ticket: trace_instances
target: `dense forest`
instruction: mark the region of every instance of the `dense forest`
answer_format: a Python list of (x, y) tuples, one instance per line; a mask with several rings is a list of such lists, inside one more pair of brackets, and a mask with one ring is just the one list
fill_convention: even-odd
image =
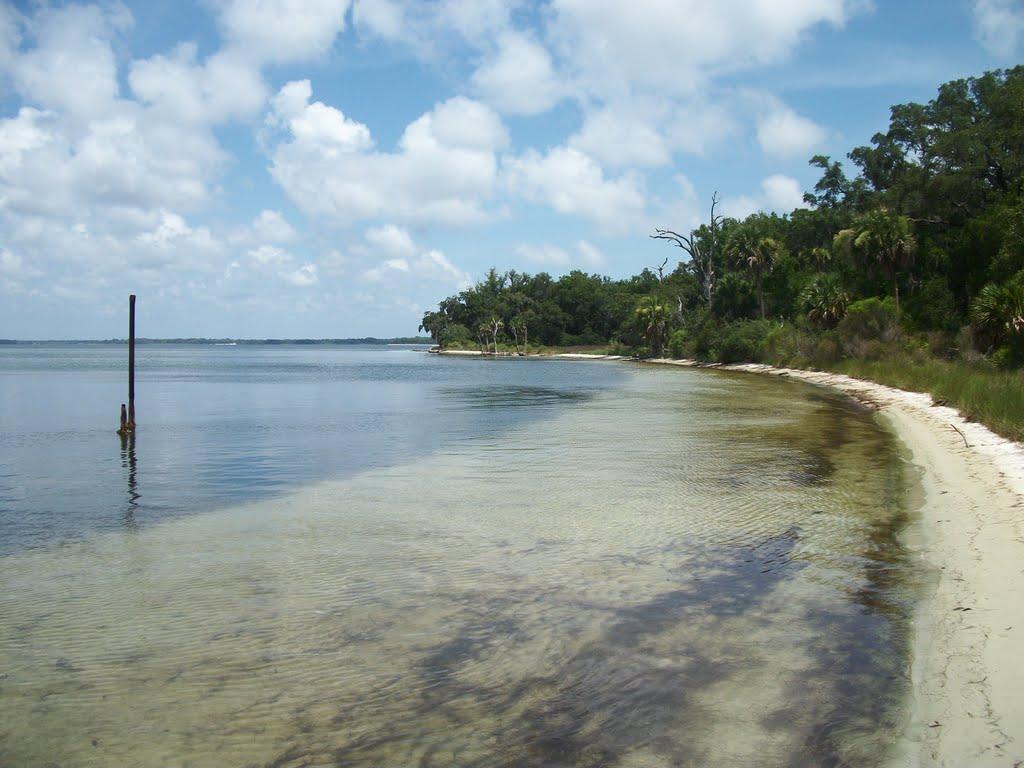
[(892, 106), (889, 128), (847, 154), (857, 174), (850, 179), (841, 163), (822, 155), (809, 161), (822, 172), (804, 207), (786, 215), (758, 213), (741, 220), (719, 216), (716, 197), (703, 224), (693, 231), (656, 230), (650, 236), (665, 242), (667, 261), (621, 281), (575, 271), (559, 278), (492, 269), (479, 284), (443, 301), (423, 318), (421, 327), (441, 345), (521, 354), (544, 347), (597, 345), (643, 357), (674, 356), (721, 362), (748, 361), (827, 366), (849, 359), (876, 360), (899, 354), (1003, 369), (1020, 367), (1024, 357), (1024, 65), (944, 84), (930, 103)]

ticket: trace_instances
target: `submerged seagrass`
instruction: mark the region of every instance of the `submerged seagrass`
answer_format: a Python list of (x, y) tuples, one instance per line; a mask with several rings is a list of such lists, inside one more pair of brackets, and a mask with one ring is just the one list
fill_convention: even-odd
[[(316, 398), (298, 397), (269, 418), (303, 421), (306, 407), (361, 392), (363, 410), (398, 408), (399, 392), (420, 391), (412, 411), (431, 424), (432, 434), (373, 462), (337, 459), (321, 473), (232, 506), (207, 503), (104, 525), (33, 538), (22, 525), (0, 564), (0, 762), (5, 764), (380, 765), (870, 765), (880, 760), (900, 718), (906, 661), (908, 578), (896, 533), (903, 521), (904, 480), (894, 442), (867, 411), (807, 386), (771, 379), (607, 363), (453, 360), (384, 351), (335, 351), (329, 365), (362, 367), (363, 374), (325, 376)], [(302, 390), (303, 368), (326, 353), (296, 351), (269, 403)], [(153, 453), (133, 467), (135, 512), (146, 510), (147, 482), (161, 472)], [(322, 445), (342, 454), (373, 445), (373, 438), (338, 429)], [(32, 507), (6, 472), (4, 518)], [(412, 390), (349, 386), (377, 364), (379, 381), (408, 381)], [(366, 427), (395, 442), (409, 429), (369, 418)], [(274, 468), (273, 440), (253, 448), (262, 468)], [(234, 392), (256, 392), (266, 381), (239, 373)], [(175, 402), (190, 380), (169, 375), (166, 397)], [(281, 361), (279, 350), (258, 365), (263, 378)], [(12, 445), (2, 446), (10, 470)]]

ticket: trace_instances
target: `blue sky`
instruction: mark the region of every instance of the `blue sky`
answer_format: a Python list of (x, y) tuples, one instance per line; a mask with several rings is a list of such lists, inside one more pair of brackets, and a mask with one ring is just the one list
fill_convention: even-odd
[(886, 126), (890, 104), (930, 99), (941, 82), (1017, 63), (1024, 36), (1024, 4), (1016, 0), (905, 2), (847, 0), (551, 0), (531, 3), (512, 0), (202, 0), (195, 2), (4, 3), (0, 0), (0, 338), (101, 338), (123, 335), (125, 296), (139, 294), (139, 333), (148, 336), (322, 337), (411, 335), (425, 309), (496, 267), (557, 274), (576, 268), (622, 277), (679, 255), (645, 236), (655, 225), (685, 229), (698, 223), (716, 189), (728, 214), (792, 210), (817, 177), (806, 161), (816, 152), (839, 157)]

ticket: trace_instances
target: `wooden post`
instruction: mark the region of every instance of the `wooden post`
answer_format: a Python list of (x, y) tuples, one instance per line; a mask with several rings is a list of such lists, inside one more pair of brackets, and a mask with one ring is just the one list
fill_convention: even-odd
[(136, 296), (132, 293), (129, 297), (129, 335), (128, 344), (129, 348), (128, 363), (128, 398), (127, 409), (125, 404), (121, 403), (120, 425), (118, 432), (122, 437), (134, 433), (135, 425), (135, 405), (134, 401), (135, 367), (135, 308)]
[(135, 312), (136, 296), (132, 293), (129, 297), (129, 362), (128, 420), (131, 429), (134, 430), (135, 424), (135, 405), (134, 401), (135, 391)]

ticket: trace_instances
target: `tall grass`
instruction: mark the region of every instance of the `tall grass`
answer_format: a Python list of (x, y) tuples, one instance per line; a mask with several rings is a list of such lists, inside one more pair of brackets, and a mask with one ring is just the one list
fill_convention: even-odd
[(969, 420), (980, 422), (1002, 436), (1024, 442), (1024, 371), (999, 370), (983, 364), (923, 357), (916, 355), (895, 353), (878, 359), (860, 359), (850, 358), (822, 365), (822, 368), (910, 391), (930, 393), (936, 401), (958, 409)]

